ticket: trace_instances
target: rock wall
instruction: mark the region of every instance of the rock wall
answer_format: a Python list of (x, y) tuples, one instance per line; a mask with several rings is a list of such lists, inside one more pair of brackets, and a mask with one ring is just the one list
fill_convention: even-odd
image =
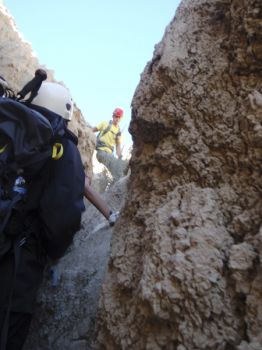
[(127, 196), (128, 200), (112, 236), (112, 250), (100, 305), (98, 321), (98, 349), (168, 350), (261, 349), (262, 345), (262, 249), (261, 201), (262, 115), (262, 0), (183, 0), (180, 5), (162, 40), (155, 48), (153, 59), (146, 65), (132, 102), (132, 119), (130, 128), (134, 141), (134, 148), (131, 161), (131, 175)]
[[(55, 81), (54, 72), (43, 65), (39, 63), (38, 59), (30, 44), (23, 37), (17, 28), (14, 20), (11, 15), (2, 3), (0, 1), (0, 75), (4, 77), (8, 82), (10, 87), (17, 92), (30, 80), (34, 77), (35, 70), (39, 68), (44, 68), (48, 73), (48, 81)], [(75, 104), (74, 113), (74, 117), (69, 126), (72, 131), (74, 131), (79, 138), (79, 148), (86, 171), (89, 176), (92, 176), (92, 155), (95, 145), (95, 138), (89, 126), (84, 119), (79, 109)]]
[[(111, 253), (97, 319), (97, 349), (159, 350), (257, 350), (262, 348), (262, 265), (261, 183), (262, 107), (262, 5), (261, 0), (183, 0), (175, 17), (167, 28), (162, 41), (156, 46), (152, 61), (146, 65), (132, 103), (132, 118), (130, 129), (135, 142), (131, 162), (131, 173), (127, 195), (124, 183), (106, 198), (117, 209), (121, 207), (123, 199), (128, 198), (111, 237), (111, 231), (95, 208), (88, 206), (83, 219), (83, 228), (68, 253), (56, 266), (59, 283), (54, 287), (47, 277), (38, 298), (38, 311), (25, 349), (80, 350), (94, 349), (96, 308), (111, 246)], [(21, 38), (10, 15), (0, 4), (0, 72), (16, 91), (33, 76), (39, 63), (30, 46)], [(81, 111), (77, 109), (75, 116), (77, 123), (71, 126), (80, 137), (80, 147), (85, 164), (90, 163), (88, 149), (94, 147), (94, 138), (85, 129)], [(54, 80), (54, 73), (48, 70), (50, 80)]]

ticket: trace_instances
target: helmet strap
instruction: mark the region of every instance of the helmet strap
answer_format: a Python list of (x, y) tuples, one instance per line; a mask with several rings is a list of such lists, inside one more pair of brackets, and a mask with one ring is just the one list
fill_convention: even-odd
[(25, 97), (29, 92), (30, 94), (30, 95), (28, 99), (23, 102), (30, 103), (31, 103), (33, 99), (37, 96), (38, 91), (41, 86), (42, 82), (47, 79), (47, 73), (42, 69), (37, 69), (35, 73), (35, 77), (31, 80), (23, 87), (21, 91), (18, 92), (17, 96), (17, 100), (19, 101), (25, 98)]

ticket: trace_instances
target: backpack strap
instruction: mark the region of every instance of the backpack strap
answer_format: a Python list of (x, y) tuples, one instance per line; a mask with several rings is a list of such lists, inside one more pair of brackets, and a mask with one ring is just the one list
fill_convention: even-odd
[(109, 132), (111, 128), (112, 124), (112, 120), (110, 120), (107, 127), (99, 133), (97, 137), (100, 138)]
[(13, 197), (12, 199), (3, 201), (1, 200), (2, 203), (0, 208), (5, 214), (4, 218), (0, 225), (0, 234), (3, 234), (3, 231), (7, 224), (12, 212), (12, 210), (16, 203), (17, 203), (21, 200), (23, 195), (20, 193), (16, 193)]
[[(103, 142), (102, 140), (101, 142), (101, 137), (108, 133), (110, 130), (111, 132), (111, 127), (113, 123), (112, 120), (110, 120), (107, 127), (99, 133), (97, 137), (96, 148), (97, 150), (102, 147), (106, 147), (111, 149), (112, 153), (114, 148), (115, 147), (110, 147)], [(115, 137), (115, 139), (116, 139), (121, 136), (121, 132), (119, 127), (118, 126), (118, 131)]]
[(35, 77), (31, 80), (23, 87), (21, 91), (18, 92), (17, 96), (17, 100), (19, 101), (25, 98), (25, 97), (29, 92), (30, 94), (29, 98), (24, 102), (29, 103), (31, 103), (33, 99), (37, 96), (38, 91), (40, 88), (43, 81), (47, 79), (47, 73), (42, 69), (37, 69), (35, 72)]
[(7, 81), (3, 78), (5, 77), (0, 76), (0, 96), (3, 97), (15, 98), (15, 96), (16, 96), (14, 91), (10, 88), (9, 87)]

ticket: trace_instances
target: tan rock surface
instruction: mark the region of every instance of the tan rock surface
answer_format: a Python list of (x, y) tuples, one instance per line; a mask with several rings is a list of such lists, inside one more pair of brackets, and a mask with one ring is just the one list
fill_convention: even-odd
[(135, 93), (132, 105), (133, 111), (130, 129), (135, 140), (131, 163), (131, 176), (127, 196), (128, 200), (112, 236), (112, 251), (100, 305), (99, 320), (98, 349), (172, 350), (257, 349), (262, 347), (261, 326), (262, 315), (261, 296), (262, 285), (261, 254), (261, 159), (262, 131), (261, 127), (262, 39), (261, 25), (262, 17), (262, 1), (244, 0), (184, 0), (180, 5), (174, 19), (167, 28), (162, 41), (156, 46), (152, 61), (147, 64)]
[[(152, 61), (147, 64), (132, 102), (133, 114), (130, 128), (135, 142), (131, 163), (131, 175), (126, 196), (127, 200), (112, 235), (110, 261), (101, 299), (98, 321), (98, 349), (158, 350), (175, 350), (257, 350), (262, 348), (262, 265), (261, 183), (262, 107), (262, 36), (261, 32), (262, 10), (261, 0), (183, 0), (174, 19), (166, 29), (163, 39), (156, 47)], [(100, 221), (100, 215), (89, 206), (83, 221), (84, 229), (79, 233), (69, 253), (59, 264), (63, 277), (55, 298), (49, 283), (40, 292), (39, 307), (42, 311), (40, 318), (35, 319), (27, 349), (88, 349), (93, 340), (96, 305), (109, 248), (110, 228)], [(18, 89), (31, 78), (39, 63), (29, 44), (22, 40), (10, 15), (0, 5), (0, 72), (14, 89)], [(94, 136), (85, 130), (81, 111), (77, 110), (72, 128), (80, 138), (80, 148), (86, 165), (91, 162), (87, 150), (94, 147)], [(112, 196), (119, 206), (124, 195), (120, 190)], [(50, 79), (54, 79), (53, 73), (48, 70)]]

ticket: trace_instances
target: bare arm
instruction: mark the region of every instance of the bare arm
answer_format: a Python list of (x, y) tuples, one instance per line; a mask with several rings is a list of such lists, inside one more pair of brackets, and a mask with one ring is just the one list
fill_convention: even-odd
[(120, 144), (116, 144), (116, 153), (119, 159), (120, 157), (121, 159), (122, 154), (121, 156), (121, 149)]
[(110, 215), (110, 210), (103, 198), (100, 196), (98, 192), (97, 192), (91, 187), (90, 180), (87, 176), (85, 179), (85, 183), (84, 194), (87, 199), (103, 214), (106, 219), (108, 219)]

